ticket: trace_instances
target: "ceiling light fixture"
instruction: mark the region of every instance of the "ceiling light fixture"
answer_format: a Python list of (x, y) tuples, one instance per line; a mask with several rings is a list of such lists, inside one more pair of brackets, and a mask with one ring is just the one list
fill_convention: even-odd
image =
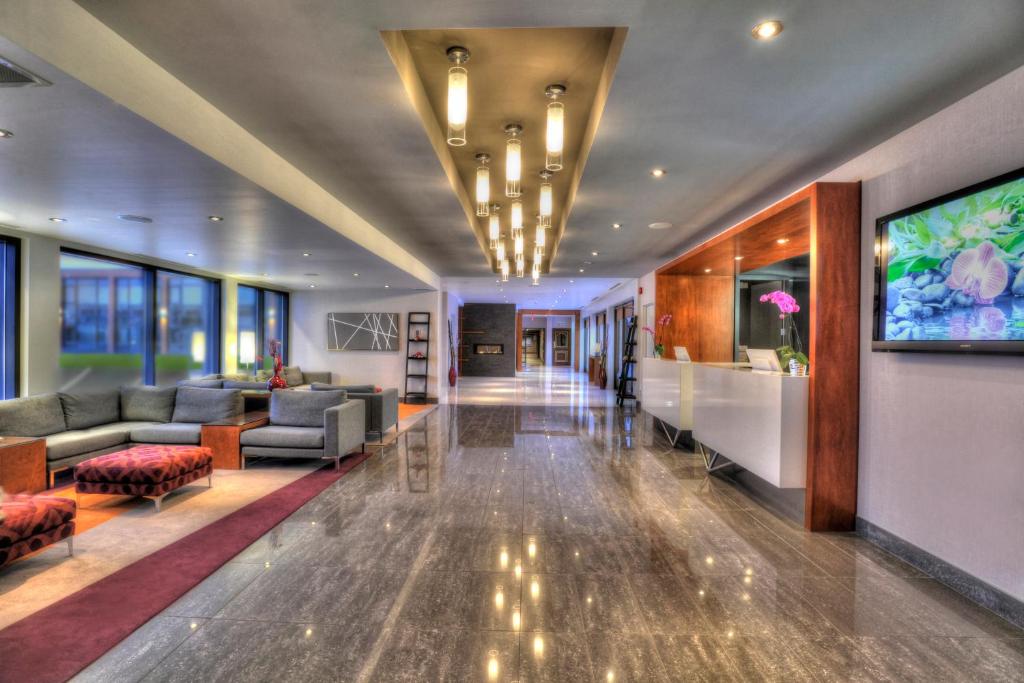
[(648, 225), (649, 229), (660, 230), (670, 228), (672, 227), (672, 224), (667, 222), (655, 222)]
[(578, 272), (583, 273), (584, 271), (584, 269), (579, 267)]
[(712, 270), (711, 268), (705, 268), (704, 271), (705, 273), (709, 273), (713, 271)]
[(544, 249), (546, 245), (546, 231), (542, 226), (538, 225), (536, 229), (535, 238), (535, 250), (543, 256)]
[(532, 285), (535, 286), (539, 285), (540, 275), (540, 263), (536, 258), (533, 262), (531, 275), (532, 279)]
[(521, 232), (514, 239), (514, 253), (517, 260), (521, 259), (524, 253), (524, 237)]
[(525, 261), (521, 259), (516, 259), (516, 278), (523, 278), (525, 274)]
[(502, 259), (500, 263), (501, 277), (502, 282), (507, 282), (509, 278), (509, 263), (507, 259)]
[(356, 272), (354, 274), (353, 272), (353, 277), (359, 278), (359, 274), (360, 273)]
[(390, 288), (390, 285), (385, 283), (384, 288)]
[(448, 109), (447, 113), (448, 123), (447, 143), (452, 146), (463, 146), (467, 143), (466, 132), (466, 125), (468, 117), (468, 71), (463, 65), (470, 59), (470, 53), (466, 48), (459, 46), (451, 46), (446, 52), (448, 60), (452, 65), (448, 71)]
[(591, 254), (595, 257), (599, 255), (599, 252), (595, 251), (592, 251)]
[(516, 200), (512, 202), (511, 207), (510, 225), (512, 237), (514, 238), (522, 234), (523, 228), (523, 210), (521, 201)]
[(566, 86), (559, 84), (551, 84), (546, 87), (545, 94), (551, 101), (547, 107), (546, 148), (546, 157), (545, 168), (550, 171), (560, 171), (563, 167), (564, 127), (564, 104), (557, 99), (566, 93)]
[(15, 135), (10, 130), (2, 129), (0, 129), (0, 138), (11, 138)]
[(186, 255), (191, 258), (193, 258), (197, 255), (193, 252), (187, 252)]
[(622, 225), (619, 223), (613, 223), (611, 227), (616, 230), (617, 230), (621, 229)]
[(522, 133), (522, 126), (518, 124), (507, 124), (504, 131), (509, 136), (506, 143), (506, 182), (505, 195), (510, 198), (517, 198), (521, 196), (522, 150), (522, 141), (519, 137)]
[(496, 248), (496, 259), (500, 262), (506, 260), (506, 254), (505, 243), (504, 239), (499, 239)]
[(500, 222), (498, 213), (502, 207), (496, 203), (491, 205), (490, 209), (489, 226), (489, 246), (491, 250), (496, 250), (498, 242), (500, 238)]
[(310, 284), (309, 283), (308, 288), (313, 289), (317, 288), (315, 284)]
[(754, 26), (751, 32), (753, 37), (757, 40), (770, 40), (778, 36), (784, 28), (782, 22), (778, 20), (768, 20), (759, 23)]
[(50, 222), (57, 223), (63, 223), (67, 222), (67, 218), (57, 217), (51, 217), (48, 219)]
[(475, 157), (479, 164), (476, 170), (476, 215), (479, 217), (485, 217), (489, 215), (490, 199), (490, 174), (489, 169), (490, 155), (485, 153), (477, 153)]
[(304, 257), (310, 257), (311, 255), (311, 253), (307, 252), (303, 252), (302, 255)]
[(735, 255), (734, 260), (739, 261), (743, 259), (745, 257), (741, 256), (736, 256)]
[(780, 238), (775, 241), (779, 244), (785, 244), (789, 242), (789, 238)]
[(225, 219), (223, 217), (215, 215), (210, 215), (209, 217), (208, 215), (208, 220), (212, 222), (221, 222)]
[(651, 170), (650, 174), (655, 178), (660, 178), (666, 175), (666, 171), (660, 168), (656, 168)]
[(541, 182), (539, 196), (539, 224), (544, 229), (550, 228), (552, 224), (553, 202), (553, 194), (552, 185), (550, 181), (552, 174), (549, 170), (540, 171)]

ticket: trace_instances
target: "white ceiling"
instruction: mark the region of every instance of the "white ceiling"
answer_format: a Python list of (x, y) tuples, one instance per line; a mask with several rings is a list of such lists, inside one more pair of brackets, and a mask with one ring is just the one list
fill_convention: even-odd
[[(801, 184), (1024, 62), (1024, 3), (1019, 0), (835, 0), (578, 0), (505, 2), (393, 0), (305, 0), (300, 7), (278, 0), (208, 0), (188, 6), (162, 0), (77, 0), (84, 7), (424, 261), (442, 276), (484, 275), (488, 271), (458, 203), (378, 34), (380, 30), (455, 27), (626, 26), (628, 33), (604, 114), (551, 275), (569, 276), (583, 260), (594, 260), (590, 275), (638, 276), (675, 254), (694, 237), (734, 217), (748, 214), (778, 193)], [(751, 26), (768, 16), (782, 19), (786, 28), (777, 41), (761, 44), (750, 37)], [(669, 175), (655, 182), (647, 172), (654, 166), (666, 167)], [(652, 231), (645, 226), (659, 220), (674, 224), (672, 230)]]
[[(0, 54), (52, 82), (52, 86), (0, 90), (0, 128), (11, 130), (15, 137), (0, 140), (0, 224), (73, 242), (171, 262), (281, 288), (381, 288), (385, 284), (404, 289), (422, 288), (424, 283), (341, 236), (329, 228), (145, 120), (0, 37)], [(152, 217), (151, 225), (119, 221), (119, 213)], [(226, 219), (218, 224), (207, 220), (210, 214)], [(50, 222), (51, 216), (67, 219), (65, 223)]]
[[(558, 282), (575, 278), (580, 292), (605, 289), (617, 278), (640, 276), (691, 243), (1024, 63), (1024, 4), (1020, 0), (820, 1), (574, 0), (543, 2), (305, 0), (300, 7), (275, 0), (208, 0), (187, 5), (156, 0), (77, 0), (84, 8), (371, 224), (446, 278), (465, 301), (481, 300), (495, 286), (458, 202), (380, 39), (379, 30), (451, 27), (626, 26), (628, 34), (610, 95), (552, 273), (539, 291), (523, 281), (508, 288), (524, 306), (558, 295)], [(15, 139), (0, 141), (0, 223), (248, 278), (270, 271), (272, 284), (298, 289), (306, 286), (420, 289), (419, 281), (195, 149), (8, 42), (0, 40), (0, 52), (54, 82), (52, 87), (0, 91), (0, 127), (15, 130)], [(787, 27), (778, 40), (764, 45), (749, 38), (750, 26), (767, 17), (780, 17)], [(140, 213), (156, 219), (150, 227), (118, 222), (116, 213)], [(52, 5), (8, 5), (7, 13), (53, 12)], [(567, 308), (587, 304), (594, 294), (581, 293)], [(669, 170), (660, 181), (648, 176), (655, 165)], [(56, 213), (72, 219), (61, 226), (45, 220)], [(648, 230), (655, 220), (673, 224), (669, 230)], [(35, 39), (46, 40), (51, 27), (40, 24)], [(211, 212), (229, 219), (217, 225), (205, 220)]]
[(615, 278), (567, 278), (553, 277), (541, 278), (539, 285), (533, 286), (528, 278), (521, 280), (511, 276), (508, 282), (502, 283), (498, 277), (482, 278), (477, 277), (463, 278), (444, 278), (443, 287), (466, 303), (516, 303), (521, 308), (552, 309), (572, 309), (583, 308), (593, 300), (628, 281)]

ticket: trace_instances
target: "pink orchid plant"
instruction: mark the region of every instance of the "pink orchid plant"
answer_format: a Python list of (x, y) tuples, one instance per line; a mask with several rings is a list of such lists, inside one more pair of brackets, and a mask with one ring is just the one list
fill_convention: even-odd
[[(791, 314), (799, 312), (801, 308), (793, 296), (781, 290), (775, 290), (760, 297), (760, 303), (773, 303), (779, 308), (779, 319), (784, 321), (781, 332), (784, 342), (776, 351), (783, 365), (789, 365), (791, 360), (795, 360), (799, 365), (805, 367), (809, 365), (808, 357), (802, 352), (802, 346), (796, 326), (792, 319)], [(792, 336), (792, 342), (788, 341), (787, 336)]]
[(655, 355), (661, 357), (664, 353), (665, 347), (662, 338), (666, 328), (671, 322), (672, 318), (672, 314), (664, 314), (658, 318), (656, 323), (657, 331), (646, 325), (641, 329), (651, 335), (654, 343), (654, 349)]
[(784, 320), (787, 314), (795, 313), (801, 310), (799, 305), (794, 297), (784, 291), (776, 290), (760, 297), (760, 302), (763, 303), (771, 302), (777, 305), (780, 311), (779, 318)]

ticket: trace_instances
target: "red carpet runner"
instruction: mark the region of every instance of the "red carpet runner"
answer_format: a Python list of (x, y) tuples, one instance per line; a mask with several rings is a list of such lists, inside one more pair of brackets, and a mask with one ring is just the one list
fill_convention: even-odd
[(45, 683), (66, 681), (105, 653), (299, 508), (371, 455), (367, 453), (350, 457), (337, 472), (331, 466), (313, 472), (25, 618), (0, 631), (0, 681)]

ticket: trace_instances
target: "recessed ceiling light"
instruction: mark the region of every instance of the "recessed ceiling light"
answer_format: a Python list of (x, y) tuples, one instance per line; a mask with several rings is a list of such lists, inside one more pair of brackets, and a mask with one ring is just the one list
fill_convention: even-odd
[(789, 238), (780, 238), (776, 240), (778, 244), (784, 244), (789, 242)]
[(223, 217), (215, 215), (210, 215), (207, 219), (213, 222), (220, 222), (224, 220)]
[(56, 223), (62, 223), (67, 222), (67, 218), (57, 217), (51, 217), (50, 216), (49, 221)]
[(769, 40), (778, 36), (783, 31), (783, 25), (781, 21), (777, 20), (768, 20), (759, 23), (752, 28), (752, 36), (758, 40)]
[(308, 287), (311, 289), (313, 289), (317, 286), (314, 284), (309, 284)]
[(390, 286), (389, 284), (385, 284), (384, 287), (385, 288), (389, 288)]
[(648, 225), (649, 229), (660, 230), (670, 228), (672, 227), (672, 224), (667, 222), (655, 222)]
[(269, 273), (268, 273), (265, 272), (261, 274), (261, 277), (269, 277)]
[(591, 252), (592, 256), (596, 256), (595, 257), (599, 255), (599, 252), (595, 251), (593, 251)]
[(711, 268), (705, 268), (704, 271), (705, 273), (709, 273), (713, 271), (712, 270)]
[(582, 269), (581, 267), (578, 272), (583, 273), (584, 271), (583, 267)]
[(197, 255), (193, 252), (187, 252), (186, 255), (191, 258), (191, 257), (195, 257)]
[(359, 277), (359, 273), (354, 271), (353, 276), (354, 277), (358, 278)]
[(147, 224), (154, 222), (151, 218), (144, 216), (128, 214), (121, 214), (117, 216), (120, 220), (128, 222), (141, 223)]
[(5, 129), (0, 129), (0, 138), (12, 138), (14, 134), (10, 131)]
[(569, 282), (571, 284), (575, 283), (574, 282), (574, 280), (570, 279)]
[(666, 175), (666, 171), (661, 168), (655, 168), (650, 171), (650, 174), (655, 178), (660, 178)]
[(741, 256), (736, 256), (735, 255), (734, 260), (739, 261), (743, 259), (745, 257)]
[(616, 230), (620, 229), (623, 226), (619, 223), (613, 223), (611, 227)]
[(303, 252), (302, 256), (305, 257), (310, 257), (311, 255), (311, 253), (307, 252)]

